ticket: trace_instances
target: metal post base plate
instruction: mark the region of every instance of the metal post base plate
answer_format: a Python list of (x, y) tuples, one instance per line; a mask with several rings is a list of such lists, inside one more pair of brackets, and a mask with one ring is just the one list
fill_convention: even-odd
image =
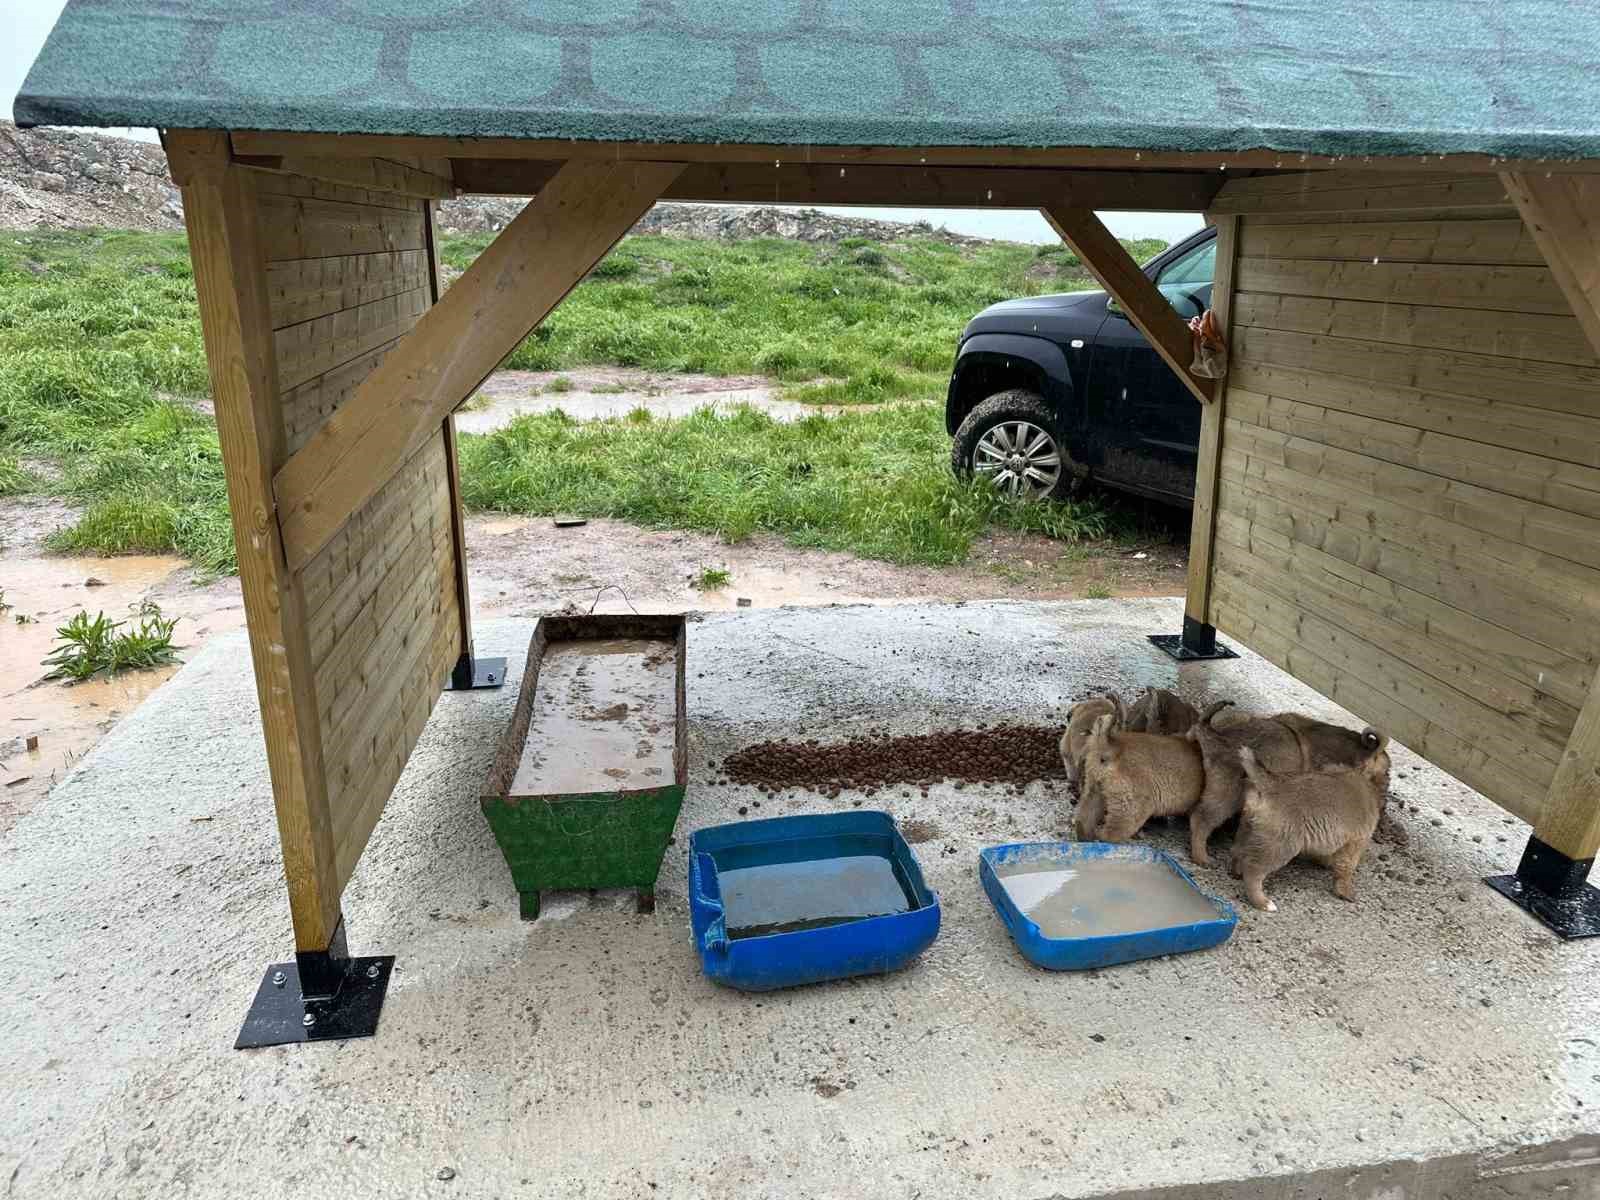
[(1600, 936), (1600, 889), (1591, 884), (1585, 884), (1570, 897), (1554, 897), (1528, 885), (1515, 874), (1486, 877), (1484, 882), (1538, 919), (1561, 938), (1569, 940)]
[(1574, 860), (1535, 837), (1531, 836), (1516, 874), (1487, 877), (1484, 882), (1535, 917), (1559, 936), (1568, 940), (1600, 936), (1600, 889), (1586, 882), (1593, 859)]
[(393, 967), (394, 955), (348, 958), (341, 986), (333, 996), (307, 999), (302, 996), (299, 967), (295, 961), (268, 966), (235, 1045), (235, 1050), (286, 1044), (367, 1037), (375, 1034)]
[(507, 662), (506, 657), (471, 657), (463, 655), (452, 672), (448, 690), (469, 690), (502, 687), (506, 678)]
[(1182, 634), (1166, 634), (1162, 635), (1149, 635), (1148, 641), (1176, 660), (1183, 662), (1232, 659), (1240, 657), (1235, 651), (1220, 642), (1214, 642), (1210, 652), (1198, 652), (1185, 644)]

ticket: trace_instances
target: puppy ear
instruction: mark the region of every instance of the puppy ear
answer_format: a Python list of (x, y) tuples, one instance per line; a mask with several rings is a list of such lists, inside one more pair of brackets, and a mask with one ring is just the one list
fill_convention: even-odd
[(1126, 728), (1128, 721), (1127, 711), (1119, 694), (1111, 693), (1107, 698), (1112, 702), (1114, 709), (1116, 724), (1118, 728)]

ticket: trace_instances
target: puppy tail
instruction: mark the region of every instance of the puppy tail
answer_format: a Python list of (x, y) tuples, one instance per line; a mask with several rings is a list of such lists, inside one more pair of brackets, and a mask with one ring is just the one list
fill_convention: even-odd
[(1234, 701), (1224, 699), (1215, 702), (1202, 711), (1198, 720), (1198, 724), (1210, 725), (1215, 715), (1225, 708), (1234, 706)]

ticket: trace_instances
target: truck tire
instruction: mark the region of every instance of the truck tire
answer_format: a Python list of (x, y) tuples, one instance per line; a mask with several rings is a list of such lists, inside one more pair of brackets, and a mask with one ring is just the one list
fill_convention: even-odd
[(953, 439), (952, 468), (959, 477), (989, 477), (1003, 493), (1022, 500), (1061, 500), (1077, 492), (1088, 473), (1070, 458), (1053, 415), (1038, 394), (1020, 388), (994, 394), (974, 407), (961, 424)]

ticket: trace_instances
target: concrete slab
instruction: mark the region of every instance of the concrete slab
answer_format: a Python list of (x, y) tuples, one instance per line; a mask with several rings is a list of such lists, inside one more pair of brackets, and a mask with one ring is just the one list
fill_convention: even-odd
[[(443, 695), (344, 900), (353, 951), (399, 955), (379, 1036), (369, 1041), (237, 1053), (230, 1048), (262, 968), (292, 944), (248, 658), (238, 634), (219, 638), (105, 741), (0, 843), (0, 1079), (0, 1194), (11, 1196), (874, 1196), (1027, 1197), (1177, 1192), (1191, 1197), (1600, 1195), (1600, 943), (1562, 945), (1477, 880), (1515, 863), (1526, 829), (1401, 748), (1394, 753), (1411, 843), (1363, 866), (1357, 905), (1338, 902), (1322, 869), (1290, 868), (1275, 888), (1280, 914), (1243, 913), (1239, 935), (1219, 951), (1077, 976), (1048, 975), (1020, 960), (982, 894), (974, 870), (979, 847), (1064, 830), (1063, 797), (1041, 783), (1023, 795), (944, 787), (883, 802), (943, 831), (918, 851), (945, 908), (945, 930), (919, 965), (898, 975), (752, 998), (704, 982), (688, 941), (681, 837), (666, 861), (655, 915), (636, 916), (627, 895), (558, 896), (528, 925), (475, 799), (515, 690)], [(1086, 688), (1175, 685), (1193, 700), (1227, 694), (1249, 708), (1342, 714), (1257, 658), (1180, 667), (1143, 643), (1144, 633), (1178, 628), (1180, 601), (781, 610), (709, 616), (689, 627), (691, 744), (696, 764), (774, 734), (826, 738), (1005, 719), (1054, 719)], [(757, 796), (692, 779), (679, 832), (727, 819)], [(519, 662), (530, 622), (485, 622), (479, 647)], [(765, 803), (762, 814), (850, 806), (848, 794)], [(1213, 870), (1201, 882), (1230, 897), (1238, 885)], [(1150, 839), (1182, 853), (1176, 827)]]

